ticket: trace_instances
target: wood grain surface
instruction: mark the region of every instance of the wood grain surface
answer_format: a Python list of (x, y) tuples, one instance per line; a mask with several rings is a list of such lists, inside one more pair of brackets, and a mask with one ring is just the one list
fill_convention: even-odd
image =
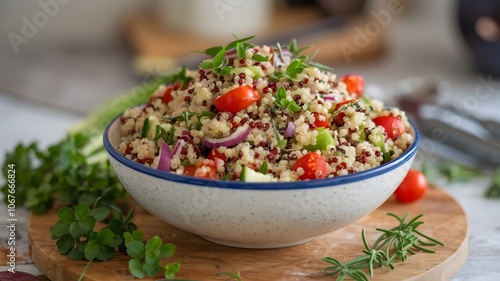
[[(333, 280), (331, 276), (325, 276), (322, 269), (329, 264), (322, 261), (322, 256), (329, 256), (342, 260), (349, 260), (360, 254), (363, 248), (360, 233), (365, 228), (368, 244), (372, 243), (380, 233), (375, 230), (376, 226), (389, 228), (397, 224), (396, 220), (386, 215), (387, 211), (400, 215), (410, 211), (410, 218), (422, 212), (424, 224), (420, 226), (419, 230), (444, 242), (445, 247), (436, 247), (435, 254), (421, 253), (410, 256), (406, 262), (397, 262), (394, 271), (387, 268), (379, 268), (375, 270), (375, 276), (369, 280), (449, 280), (459, 269), (465, 261), (468, 251), (468, 223), (465, 213), (455, 200), (442, 190), (433, 188), (428, 193), (424, 199), (411, 204), (401, 204), (391, 198), (374, 212), (355, 223), (337, 231), (319, 237), (305, 244), (288, 248), (260, 250), (240, 249), (213, 244), (197, 236), (175, 228), (144, 212), (137, 213), (133, 220), (145, 233), (145, 239), (158, 234), (164, 241), (174, 243), (178, 248), (172, 260), (164, 260), (163, 264), (176, 260), (182, 263), (178, 278), (194, 280), (229, 280), (229, 278), (218, 276), (219, 272), (239, 272), (244, 280)], [(76, 280), (86, 265), (86, 261), (73, 261), (59, 254), (54, 241), (50, 239), (50, 228), (58, 219), (54, 212), (39, 216), (31, 216), (28, 227), (33, 261), (45, 275), (54, 281), (69, 281)], [(120, 254), (112, 260), (104, 262), (93, 262), (84, 280), (90, 281), (104, 280), (108, 281), (133, 279), (128, 272), (128, 256)], [(157, 280), (159, 277), (143, 280)]]

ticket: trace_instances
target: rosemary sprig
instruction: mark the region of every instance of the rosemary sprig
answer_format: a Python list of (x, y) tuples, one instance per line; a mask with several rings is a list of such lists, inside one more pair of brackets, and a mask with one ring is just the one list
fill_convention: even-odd
[(424, 214), (418, 215), (407, 222), (404, 222), (410, 213), (407, 213), (400, 217), (391, 212), (386, 214), (393, 217), (399, 221), (399, 225), (389, 229), (375, 228), (382, 233), (370, 248), (366, 240), (364, 228), (361, 233), (363, 244), (365, 248), (363, 251), (364, 255), (358, 257), (350, 261), (343, 263), (336, 259), (331, 257), (323, 257), (324, 261), (333, 265), (324, 268), (325, 275), (338, 275), (336, 281), (341, 281), (347, 276), (359, 281), (365, 281), (369, 280), (368, 275), (364, 272), (367, 268), (370, 276), (374, 275), (373, 269), (376, 267), (387, 266), (394, 270), (394, 262), (398, 259), (402, 261), (406, 261), (408, 257), (408, 253), (413, 255), (418, 251), (430, 253), (436, 252), (428, 247), (437, 246), (437, 245), (444, 246), (443, 243), (417, 230), (418, 226), (425, 222), (419, 220)]

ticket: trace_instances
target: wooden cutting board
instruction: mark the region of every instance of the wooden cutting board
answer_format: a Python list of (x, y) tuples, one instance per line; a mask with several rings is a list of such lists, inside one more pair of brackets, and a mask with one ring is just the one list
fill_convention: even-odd
[[(364, 227), (370, 245), (381, 234), (374, 229), (378, 227), (390, 228), (397, 224), (395, 219), (385, 215), (390, 212), (400, 215), (411, 211), (410, 218), (420, 213), (425, 213), (422, 219), (425, 223), (419, 227), (419, 230), (444, 242), (445, 247), (435, 247), (437, 252), (433, 254), (419, 253), (409, 257), (406, 262), (397, 262), (394, 270), (379, 268), (375, 270), (375, 276), (369, 280), (449, 280), (459, 269), (465, 261), (468, 251), (468, 227), (466, 215), (456, 201), (441, 189), (432, 188), (424, 199), (411, 204), (401, 204), (391, 198), (374, 212), (355, 223), (337, 231), (319, 237), (305, 244), (287, 248), (259, 250), (240, 249), (218, 245), (204, 240), (197, 236), (175, 228), (144, 212), (135, 214), (133, 221), (145, 232), (145, 239), (158, 234), (165, 241), (173, 243), (178, 247), (172, 260), (165, 260), (163, 264), (176, 260), (182, 263), (178, 278), (194, 280), (229, 280), (229, 278), (218, 276), (218, 272), (239, 272), (244, 280), (333, 280), (331, 276), (325, 276), (322, 269), (329, 264), (322, 261), (322, 256), (329, 256), (342, 260), (349, 260), (360, 254), (363, 248), (360, 233)], [(86, 265), (86, 261), (73, 261), (59, 254), (54, 241), (50, 239), (50, 228), (58, 219), (55, 213), (50, 213), (40, 216), (31, 216), (28, 228), (30, 237), (32, 259), (43, 273), (53, 281), (69, 281), (76, 280)], [(104, 262), (94, 262), (90, 267), (84, 280), (90, 281), (99, 280), (111, 281), (133, 279), (128, 272), (128, 256), (121, 254), (112, 260)], [(157, 280), (161, 277), (157, 277), (143, 280)]]

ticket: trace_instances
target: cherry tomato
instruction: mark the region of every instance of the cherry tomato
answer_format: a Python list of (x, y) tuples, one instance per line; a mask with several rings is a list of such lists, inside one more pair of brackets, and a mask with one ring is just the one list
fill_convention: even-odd
[(173, 100), (172, 94), (171, 94), (173, 90), (173, 88), (172, 86), (168, 86), (162, 98), (162, 100), (164, 104), (168, 104), (169, 102)]
[[(338, 112), (333, 118), (332, 122), (337, 125), (341, 126), (345, 123), (344, 122), (343, 118), (345, 117), (345, 113), (343, 112)], [(350, 100), (344, 101), (337, 104), (336, 105), (334, 109), (334, 113), (335, 112), (340, 109), (343, 105), (347, 105), (354, 102), (358, 102), (357, 101), (356, 99), (352, 99)]]
[(339, 81), (341, 81), (345, 83), (348, 92), (357, 98), (361, 97), (363, 94), (365, 85), (363, 77), (359, 75), (353, 74), (349, 75), (346, 75), (339, 78)]
[[(184, 168), (184, 175), (192, 176), (200, 178), (215, 179), (219, 179), (219, 178), (216, 167), (215, 161), (206, 159), (206, 160), (197, 163), (196, 166), (192, 165), (186, 165)], [(217, 159), (218, 162), (221, 159)]]
[(405, 203), (409, 203), (418, 200), (424, 196), (428, 187), (427, 181), (424, 175), (419, 171), (414, 169), (410, 169), (408, 173), (394, 193), (398, 201)]
[(314, 123), (315, 127), (322, 127), (326, 128), (330, 127), (330, 124), (326, 115), (317, 112), (313, 112), (314, 118), (315, 116), (315, 121)]
[(248, 85), (244, 85), (234, 89), (222, 95), (215, 100), (214, 104), (217, 109), (222, 112), (231, 112), (234, 116), (237, 112), (246, 108), (257, 101), (261, 99), (259, 93), (252, 88), (252, 87)]
[[(173, 100), (172, 94), (171, 94), (174, 89), (175, 91), (179, 89), (181, 85), (181, 82), (177, 81), (171, 85), (167, 86), (167, 88), (162, 98), (163, 103), (166, 104)], [(184, 85), (182, 89), (186, 89), (188, 85)]]
[(400, 119), (391, 115), (388, 116), (379, 116), (373, 119), (373, 121), (376, 125), (381, 126), (384, 128), (388, 138), (395, 140), (397, 137), (404, 133), (405, 129)]
[(320, 154), (316, 152), (311, 152), (306, 154), (297, 160), (292, 167), (292, 170), (296, 171), (300, 168), (304, 169), (304, 174), (298, 177), (300, 180), (313, 179), (320, 179), (325, 178), (328, 174), (329, 168), (328, 164), (324, 158)]
[(184, 168), (184, 173), (182, 174), (189, 176), (193, 176), (193, 177), (195, 176), (196, 166), (192, 165), (186, 165)]
[(225, 155), (226, 154), (221, 153), (215, 148), (213, 148), (208, 155), (207, 158), (211, 160), (215, 161), (215, 158), (217, 158), (225, 162), (227, 158)]

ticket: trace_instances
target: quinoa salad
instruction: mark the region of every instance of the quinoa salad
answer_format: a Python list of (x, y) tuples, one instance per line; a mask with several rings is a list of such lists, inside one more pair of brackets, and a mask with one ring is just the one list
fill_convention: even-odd
[(364, 83), (362, 76), (352, 74), (339, 76), (326, 66), (312, 62), (312, 58), (303, 54), (306, 48), (299, 49), (294, 40), (287, 46), (259, 46), (251, 44), (250, 37), (236, 40), (225, 46), (214, 47), (204, 50), (208, 58), (200, 63), (199, 69), (182, 69), (169, 78), (169, 82), (159, 87), (147, 103), (127, 110), (120, 118), (121, 142), (117, 150), (131, 160), (150, 167), (172, 173), (210, 179), (260, 182), (310, 180), (347, 175), (379, 166), (398, 157), (407, 150), (414, 140), (410, 124), (404, 112), (396, 108), (386, 108), (382, 102), (363, 95)]

